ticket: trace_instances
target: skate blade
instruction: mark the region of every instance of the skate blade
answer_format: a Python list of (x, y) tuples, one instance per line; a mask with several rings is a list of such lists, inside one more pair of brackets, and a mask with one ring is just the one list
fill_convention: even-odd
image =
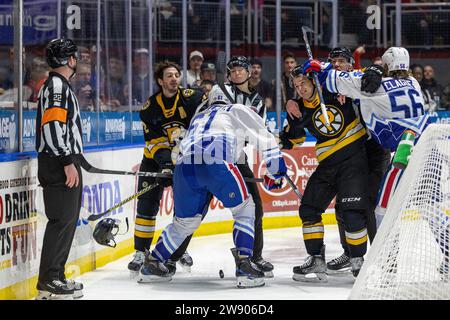
[(319, 283), (324, 283), (328, 282), (328, 278), (326, 273), (311, 273), (306, 275), (296, 274), (294, 272), (293, 279), (293, 280), (302, 282)]
[(350, 266), (348, 267), (337, 270), (327, 269), (326, 273), (329, 275), (346, 275), (350, 273), (351, 273), (351, 268)]
[(189, 273), (191, 273), (191, 266), (185, 265), (178, 261), (179, 262), (177, 262), (179, 266), (181, 266), (182, 269)]
[(46, 291), (38, 291), (38, 295), (36, 296), (35, 300), (72, 300), (73, 298), (73, 294), (69, 294), (65, 295), (61, 294), (57, 295)]
[(264, 278), (255, 278), (251, 279), (247, 277), (243, 276), (239, 277), (237, 277), (237, 288), (246, 289), (244, 288), (249, 288), (260, 287), (265, 285)]
[(267, 278), (273, 278), (274, 276), (273, 272), (271, 271), (267, 271), (269, 272), (264, 272), (264, 277)]
[(75, 290), (73, 296), (72, 295), (73, 299), (79, 299), (83, 297), (84, 295), (82, 290)]
[(172, 280), (172, 277), (170, 276), (166, 277), (162, 277), (153, 275), (147, 275), (139, 274), (137, 281), (139, 283), (151, 283), (168, 282)]

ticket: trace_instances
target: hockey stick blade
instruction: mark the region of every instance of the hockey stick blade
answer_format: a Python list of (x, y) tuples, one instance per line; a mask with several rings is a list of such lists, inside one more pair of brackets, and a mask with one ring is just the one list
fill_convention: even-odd
[(129, 202), (137, 198), (141, 195), (153, 189), (159, 185), (156, 183), (148, 186), (144, 188), (135, 194), (132, 195), (120, 202), (104, 212), (99, 214), (94, 214), (90, 215), (87, 219), (89, 221), (95, 221), (99, 219), (109, 213), (115, 210)]
[(300, 200), (301, 200), (303, 196), (300, 192), (297, 187), (288, 175), (285, 175), (284, 177), (289, 185), (290, 185), (294, 192), (297, 196), (299, 199)]

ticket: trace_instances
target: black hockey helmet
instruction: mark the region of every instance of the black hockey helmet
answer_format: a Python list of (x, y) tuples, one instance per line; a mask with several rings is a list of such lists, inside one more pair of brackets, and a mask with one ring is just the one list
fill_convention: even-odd
[(227, 66), (227, 75), (229, 78), (232, 68), (238, 66), (245, 68), (250, 74), (251, 67), (251, 64), (249, 60), (244, 56), (234, 56), (228, 61)]
[(70, 39), (59, 38), (61, 39), (54, 39), (49, 42), (46, 48), (46, 57), (48, 65), (52, 68), (55, 68), (63, 66), (67, 64), (70, 57), (73, 56), (78, 59), (77, 51), (78, 53), (78, 49), (75, 43)]
[(330, 63), (333, 58), (342, 57), (346, 58), (348, 62), (352, 65), (355, 63), (352, 53), (347, 47), (335, 47), (337, 48), (333, 48), (329, 53), (328, 60)]
[[(100, 221), (95, 227), (93, 233), (93, 237), (96, 242), (101, 245), (112, 247), (114, 248), (117, 245), (114, 238), (118, 234), (119, 228), (120, 220), (115, 219), (111, 218), (107, 218)], [(129, 227), (128, 222), (128, 218), (126, 218), (127, 228), (127, 232)]]

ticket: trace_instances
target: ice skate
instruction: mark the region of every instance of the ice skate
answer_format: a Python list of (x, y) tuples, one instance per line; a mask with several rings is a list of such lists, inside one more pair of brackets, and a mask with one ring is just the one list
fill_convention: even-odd
[(67, 284), (66, 285), (74, 290), (73, 297), (73, 299), (78, 299), (83, 297), (84, 296), (83, 291), (84, 286), (83, 285), (81, 282), (77, 282), (73, 280), (69, 279), (65, 279), (65, 280), (61, 281)]
[(134, 278), (139, 274), (139, 270), (140, 270), (144, 262), (145, 258), (145, 253), (141, 251), (136, 251), (133, 257), (133, 260), (128, 264), (128, 268), (130, 271), (130, 278)]
[(140, 283), (145, 283), (166, 282), (171, 281), (172, 277), (168, 268), (161, 262), (157, 260), (150, 256), (151, 257), (146, 257), (145, 261), (141, 269), (140, 269), (137, 282)]
[(352, 273), (355, 278), (357, 277), (360, 271), (364, 261), (364, 258), (362, 257), (353, 257), (355, 258), (350, 258), (351, 269)]
[(263, 286), (265, 285), (264, 278), (264, 274), (254, 263), (250, 261), (250, 258), (240, 258), (236, 268), (237, 286), (239, 288), (250, 288)]
[(274, 276), (273, 272), (274, 266), (269, 262), (265, 260), (261, 257), (257, 258), (252, 258), (251, 261), (263, 272), (265, 277), (268, 278), (273, 278)]
[(193, 265), (193, 260), (191, 256), (186, 252), (181, 256), (181, 257), (179, 261), (178, 262), (183, 269), (188, 272), (191, 272), (191, 268)]
[(37, 285), (38, 294), (35, 300), (72, 300), (74, 293), (74, 289), (64, 282), (57, 280), (53, 280), (49, 281), (42, 281), (44, 282), (39, 281)]
[(350, 261), (350, 257), (343, 253), (342, 255), (338, 257), (333, 259), (327, 263), (327, 273), (330, 274), (341, 274), (349, 272), (351, 269)]
[(325, 261), (324, 247), (321, 248), (321, 254), (317, 255), (310, 256), (306, 259), (305, 263), (299, 266), (295, 266), (293, 269), (293, 280), (305, 282), (324, 282), (322, 283), (328, 282), (327, 273), (327, 267)]

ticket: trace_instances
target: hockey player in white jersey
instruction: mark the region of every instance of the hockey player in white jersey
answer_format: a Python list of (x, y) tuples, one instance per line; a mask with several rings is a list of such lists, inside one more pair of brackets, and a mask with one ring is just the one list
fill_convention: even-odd
[[(212, 88), (214, 92), (223, 92), (223, 96), (227, 98), (231, 104), (241, 104), (251, 108), (254, 111), (265, 121), (267, 117), (264, 100), (258, 92), (253, 88), (249, 84), (251, 64), (247, 58), (243, 56), (233, 56), (227, 63), (226, 68), (226, 72), (228, 83), (221, 85), (216, 85)], [(255, 204), (255, 225), (254, 254), (252, 260), (265, 274), (268, 278), (273, 277), (273, 265), (262, 257), (263, 245), (263, 231), (262, 220), (264, 212), (260, 195), (256, 183), (247, 182), (246, 184)], [(242, 153), (242, 158), (238, 161), (237, 166), (244, 177), (253, 177), (253, 173), (248, 164), (246, 155)], [(236, 251), (232, 251), (234, 258)]]
[[(368, 93), (361, 90), (361, 86), (364, 82), (364, 76), (362, 72), (347, 72), (332, 70), (329, 65), (322, 65), (321, 70), (314, 70), (321, 73), (324, 84), (329, 91), (349, 97), (360, 103), (361, 114), (373, 139), (377, 141), (383, 146), (394, 152), (400, 144), (411, 144), (415, 142), (401, 142), (404, 133), (412, 135), (416, 141), (430, 121), (428, 116), (424, 111), (424, 102), (420, 86), (416, 79), (409, 75), (409, 52), (403, 47), (391, 47), (383, 54), (382, 59), (385, 66), (385, 71), (380, 67), (372, 66), (368, 69), (372, 72), (378, 72), (382, 83), (373, 93)], [(378, 225), (380, 224), (390, 199), (401, 176), (402, 170), (397, 166), (392, 165), (386, 174), (381, 188), (377, 207), (375, 211)], [(381, 77), (383, 71), (387, 72), (387, 77)], [(328, 74), (325, 78), (322, 73)]]
[(260, 153), (267, 166), (268, 175), (265, 176), (265, 187), (269, 189), (281, 188), (282, 178), (286, 173), (286, 165), (273, 135), (267, 130), (261, 117), (249, 107), (239, 104), (230, 104), (220, 90), (212, 90), (209, 95), (209, 106), (194, 116), (187, 133), (180, 146), (180, 154), (175, 168), (173, 189), (174, 193), (174, 221), (164, 229), (153, 251), (147, 255), (138, 282), (171, 281), (171, 276), (164, 264), (183, 242), (185, 238), (193, 233), (199, 226), (209, 204), (209, 195), (212, 194), (222, 201), (223, 205), (231, 210), (234, 219), (233, 238), (237, 255), (236, 275), (237, 279), (237, 286), (241, 288), (264, 286), (264, 274), (251, 260), (253, 254), (254, 236), (255, 205), (236, 163), (242, 155), (246, 142), (252, 144)]

